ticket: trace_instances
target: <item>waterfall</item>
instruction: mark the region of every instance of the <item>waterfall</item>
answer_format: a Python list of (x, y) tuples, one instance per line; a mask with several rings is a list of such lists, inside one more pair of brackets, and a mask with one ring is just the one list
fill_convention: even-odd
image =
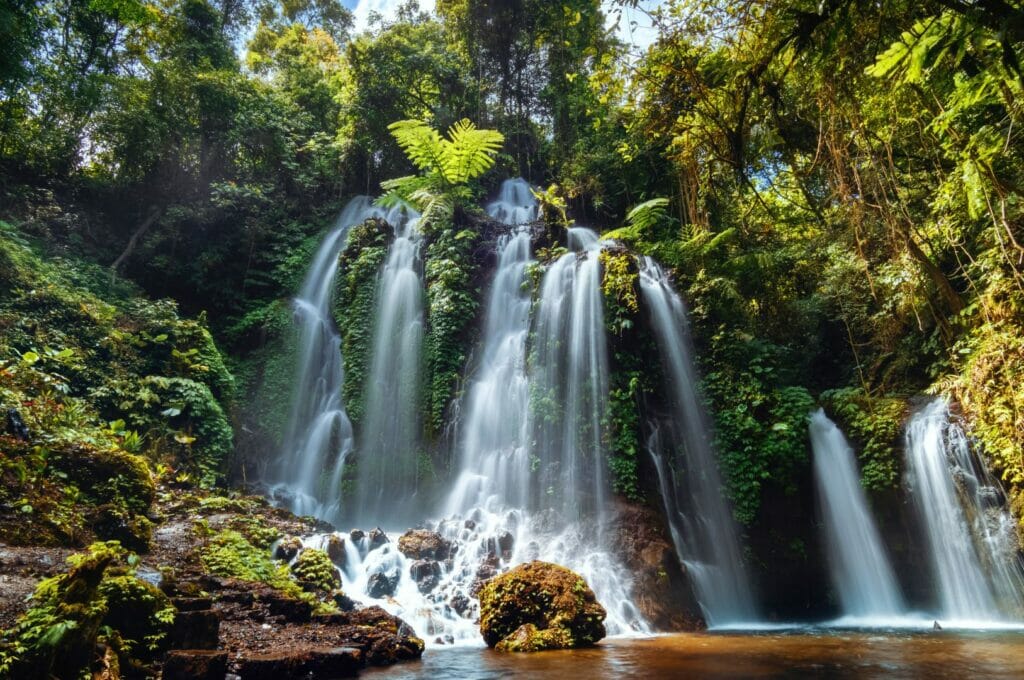
[(671, 287), (663, 271), (650, 257), (640, 260), (640, 285), (642, 297), (650, 313), (661, 358), (664, 365), (672, 419), (662, 427), (657, 427), (649, 442), (661, 485), (663, 502), (679, 559), (686, 567), (709, 627), (755, 622), (758, 616), (754, 598), (744, 565), (736, 525), (724, 495), (724, 490), (709, 438), (711, 433), (705, 408), (699, 395), (688, 329), (688, 318), (683, 301)]
[[(538, 306), (537, 349), (529, 369), (527, 348), (532, 304), (527, 270), (533, 263), (529, 230), (514, 226), (536, 216), (536, 204), (523, 179), (504, 183), (500, 200), (487, 206), (490, 214), (514, 227), (498, 241), (498, 266), (489, 296), (481, 358), (469, 384), (462, 410), (465, 416), (458, 437), (458, 475), (437, 530), (462, 546), (439, 586), (442, 592), (467, 594), (470, 584), (466, 578), (496, 542), (512, 546), (502, 558), (507, 566), (538, 558), (564, 565), (583, 575), (609, 612), (606, 625), (610, 634), (648, 629), (630, 597), (630, 575), (605, 547), (604, 524), (592, 521), (607, 514), (605, 502), (604, 455), (600, 442), (604, 405), (607, 398), (607, 373), (597, 236), (586, 229), (570, 229), (571, 252), (554, 263), (546, 274)], [(425, 625), (442, 626), (458, 639), (464, 623), (458, 616), (452, 622), (436, 611)], [(565, 409), (537, 418), (537, 406), (546, 407), (557, 400)], [(534, 447), (531, 436), (537, 423), (550, 435)], [(535, 399), (542, 385), (554, 392), (551, 402)]]
[(601, 246), (595, 233), (587, 228), (570, 228), (568, 238), (570, 251), (551, 265), (543, 278), (536, 322), (536, 342), (532, 388), (537, 439), (536, 454), (541, 473), (541, 505), (555, 507), (568, 519), (600, 518), (607, 507), (607, 483), (604, 472), (606, 452), (602, 435), (608, 395), (608, 358), (603, 313), (599, 255)]
[(832, 580), (838, 593), (844, 616), (858, 618), (892, 618), (906, 614), (905, 606), (888, 556), (869, 510), (853, 452), (839, 428), (819, 409), (811, 416), (809, 428), (814, 457), (813, 464)]
[(341, 500), (341, 477), (346, 459), (353, 447), (353, 430), (341, 400), (341, 390), (344, 378), (340, 338), (335, 328), (331, 313), (331, 302), (339, 255), (346, 245), (349, 229), (370, 218), (395, 219), (395, 215), (374, 206), (371, 197), (359, 196), (348, 203), (319, 247), (293, 306), (297, 331), (297, 361), (294, 371), (292, 406), (282, 445), (273, 493), (285, 499), (292, 511), (301, 515), (312, 515), (328, 520), (337, 518)]
[(518, 229), (498, 241), (498, 267), (488, 301), (486, 327), (481, 362), (469, 389), (464, 423), (460, 431), (459, 452), (459, 475), (448, 501), (448, 514), (458, 513), (473, 507), (495, 508), (506, 507), (527, 508), (530, 488), (529, 439), (529, 382), (526, 372), (526, 345), (529, 328), (531, 300), (527, 286), (527, 266), (532, 263), (529, 230)]
[(539, 206), (533, 195), (530, 185), (522, 178), (507, 179), (502, 183), (498, 199), (487, 205), (486, 210), (489, 216), (505, 224), (512, 225), (523, 225), (537, 220), (539, 216)]
[(960, 425), (951, 419), (945, 400), (935, 400), (911, 418), (906, 435), (907, 481), (924, 525), (939, 602), (939, 615), (953, 620), (989, 621), (1021, 616), (1024, 605), (1024, 583), (1012, 519), (1001, 505), (1002, 491), (987, 472), (983, 463), (972, 454), (967, 437)]
[(417, 521), (416, 495), (419, 487), (420, 429), (420, 377), (422, 362), (421, 350), (424, 320), (424, 289), (421, 273), (420, 237), (417, 215), (394, 222), (395, 236), (378, 282), (375, 326), (371, 364), (367, 382), (366, 414), (356, 469), (357, 488), (355, 510), (357, 519), (390, 526)]

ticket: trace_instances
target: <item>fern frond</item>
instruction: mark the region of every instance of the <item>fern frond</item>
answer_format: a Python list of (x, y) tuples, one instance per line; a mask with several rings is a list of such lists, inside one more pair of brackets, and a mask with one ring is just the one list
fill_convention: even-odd
[(627, 225), (634, 228), (640, 232), (645, 232), (655, 226), (667, 216), (667, 209), (669, 205), (669, 198), (658, 197), (641, 203), (632, 208), (627, 215), (626, 220)]
[(418, 169), (428, 172), (433, 171), (444, 172), (444, 163), (446, 141), (442, 139), (440, 134), (423, 121), (413, 120), (402, 120), (390, 124), (388, 128), (395, 139), (410, 160)]
[(416, 202), (411, 198), (414, 194), (428, 187), (429, 181), (427, 177), (415, 175), (410, 175), (381, 182), (381, 186), (385, 193), (375, 202), (379, 205), (386, 208), (391, 208), (406, 202), (416, 207)]
[(451, 184), (461, 184), (481, 175), (494, 164), (496, 155), (504, 141), (504, 136), (496, 130), (478, 129), (469, 119), (462, 119), (451, 126), (448, 132), (448, 139), (442, 141), (442, 156), (443, 162), (442, 171), (447, 182)]

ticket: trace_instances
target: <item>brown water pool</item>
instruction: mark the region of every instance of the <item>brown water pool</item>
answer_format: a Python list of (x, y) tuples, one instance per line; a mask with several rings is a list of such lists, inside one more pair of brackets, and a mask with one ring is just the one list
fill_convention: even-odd
[(481, 647), (428, 648), (421, 661), (383, 669), (367, 670), (361, 677), (380, 679), (428, 678), (432, 680), (479, 680), (497, 678), (549, 678), (563, 680), (593, 680), (608, 678), (1024, 678), (1024, 632), (937, 632), (926, 633), (850, 632), (724, 633), (681, 634), (639, 639), (607, 639), (595, 648), (568, 652), (556, 651), (527, 655), (503, 655)]

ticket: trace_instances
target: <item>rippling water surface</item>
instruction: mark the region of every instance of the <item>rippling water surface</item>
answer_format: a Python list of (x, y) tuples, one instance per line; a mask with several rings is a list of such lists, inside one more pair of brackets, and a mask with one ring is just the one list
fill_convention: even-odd
[(364, 672), (361, 678), (418, 678), (472, 680), (499, 678), (557, 678), (565, 680), (596, 680), (604, 678), (812, 678), (1024, 678), (1024, 632), (985, 632), (973, 633), (940, 631), (932, 633), (853, 632), (732, 634), (728, 633), (682, 634), (639, 639), (612, 639), (603, 641), (598, 647), (586, 650), (545, 652), (531, 655), (507, 655), (476, 647), (429, 648), (420, 662)]

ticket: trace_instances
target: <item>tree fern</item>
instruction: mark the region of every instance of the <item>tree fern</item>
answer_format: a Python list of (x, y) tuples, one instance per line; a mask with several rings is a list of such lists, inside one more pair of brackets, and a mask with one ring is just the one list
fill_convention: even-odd
[(422, 174), (396, 178), (382, 183), (385, 194), (378, 202), (388, 208), (403, 202), (411, 205), (421, 212), (421, 221), (425, 224), (433, 224), (450, 216), (456, 204), (468, 201), (472, 196), (466, 184), (481, 175), (491, 167), (504, 139), (502, 134), (493, 130), (479, 129), (466, 118), (451, 126), (445, 139), (425, 122), (413, 120), (396, 121), (389, 126), (391, 133), (412, 163), (420, 170)]

